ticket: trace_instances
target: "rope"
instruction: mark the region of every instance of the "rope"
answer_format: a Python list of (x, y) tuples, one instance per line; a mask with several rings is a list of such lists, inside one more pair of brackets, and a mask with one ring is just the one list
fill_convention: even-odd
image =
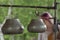
[[(12, 6), (10, 6), (8, 9), (8, 13), (7, 17), (10, 18), (12, 13)], [(9, 0), (9, 5), (14, 5), (13, 4), (13, 0)]]

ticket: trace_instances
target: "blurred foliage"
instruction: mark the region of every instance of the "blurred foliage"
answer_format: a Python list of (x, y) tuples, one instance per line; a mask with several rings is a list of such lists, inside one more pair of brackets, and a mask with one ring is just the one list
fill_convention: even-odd
[[(16, 18), (20, 19), (21, 23), (23, 24), (25, 28), (24, 29), (24, 33), (22, 34), (18, 34), (14, 36), (15, 40), (30, 40), (34, 39), (37, 40), (38, 33), (31, 33), (27, 31), (27, 27), (31, 20), (32, 19), (37, 17), (35, 14), (36, 9), (34, 8), (19, 8), (17, 7), (16, 9), (16, 7), (12, 9), (12, 16), (14, 17), (18, 17)], [(53, 6), (54, 0), (14, 0), (13, 4), (16, 5), (23, 5), (36, 6)], [(2, 23), (6, 17), (8, 13), (8, 8), (4, 7), (0, 7), (0, 23)], [(54, 10), (43, 9), (39, 8), (39, 10), (37, 7), (37, 9), (40, 13), (40, 14), (44, 12), (50, 12), (53, 16), (54, 14)], [(60, 5), (58, 5), (57, 8), (57, 15), (59, 16), (57, 16), (59, 20), (60, 18)], [(9, 4), (9, 0), (0, 0), (0, 4)], [(4, 35), (5, 40), (9, 40), (11, 36), (9, 35)], [(57, 0), (58, 3), (60, 0)]]

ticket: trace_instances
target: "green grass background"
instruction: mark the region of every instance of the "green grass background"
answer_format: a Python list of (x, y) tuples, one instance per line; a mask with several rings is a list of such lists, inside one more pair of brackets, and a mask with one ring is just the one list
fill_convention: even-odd
[[(25, 33), (21, 34), (14, 35), (14, 39), (17, 40), (33, 40), (33, 39), (37, 40), (38, 33), (32, 33), (28, 32), (27, 27), (31, 20), (31, 19), (36, 18), (38, 17), (35, 15), (36, 8), (18, 8), (14, 7), (16, 8), (12, 8), (12, 17), (16, 17), (17, 15), (17, 17), (21, 22), (24, 26), (24, 32)], [(13, 4), (16, 5), (24, 5), (29, 6), (27, 5), (32, 6), (53, 6), (54, 2), (54, 0), (13, 0)], [(2, 23), (6, 17), (8, 13), (8, 6), (7, 8), (5, 7), (0, 7), (0, 23)], [(40, 9), (42, 8), (37, 9), (39, 8), (36, 9), (40, 12), (40, 14), (44, 12), (48, 12), (52, 14), (53, 17), (54, 14), (54, 10), (42, 9), (44, 8)], [(57, 18), (60, 19), (60, 5), (57, 5)], [(0, 0), (0, 4), (9, 4), (9, 0)], [(4, 35), (5, 40), (11, 40), (11, 35)], [(57, 0), (57, 2), (60, 2), (60, 0)]]

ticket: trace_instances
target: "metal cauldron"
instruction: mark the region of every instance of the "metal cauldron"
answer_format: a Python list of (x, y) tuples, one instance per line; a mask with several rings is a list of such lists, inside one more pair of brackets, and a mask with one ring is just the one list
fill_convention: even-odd
[(29, 32), (36, 33), (40, 33), (45, 32), (47, 28), (42, 19), (32, 19), (29, 25), (28, 24), (28, 28), (27, 28)]
[(21, 25), (21, 22), (20, 24), (19, 19), (7, 19), (2, 28), (3, 29), (1, 29), (3, 34), (19, 34), (23, 33), (23, 28), (24, 30), (23, 25)]

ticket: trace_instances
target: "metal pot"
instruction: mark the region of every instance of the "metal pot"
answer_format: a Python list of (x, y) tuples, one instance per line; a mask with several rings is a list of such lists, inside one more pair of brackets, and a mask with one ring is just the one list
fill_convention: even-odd
[(23, 28), (24, 30), (23, 25), (21, 25), (21, 22), (20, 24), (19, 19), (7, 19), (5, 23), (2, 28), (3, 35), (4, 34), (19, 34), (23, 33)]
[(36, 33), (40, 33), (45, 32), (47, 28), (42, 19), (32, 19), (29, 25), (28, 24), (28, 28), (27, 28), (29, 32)]

